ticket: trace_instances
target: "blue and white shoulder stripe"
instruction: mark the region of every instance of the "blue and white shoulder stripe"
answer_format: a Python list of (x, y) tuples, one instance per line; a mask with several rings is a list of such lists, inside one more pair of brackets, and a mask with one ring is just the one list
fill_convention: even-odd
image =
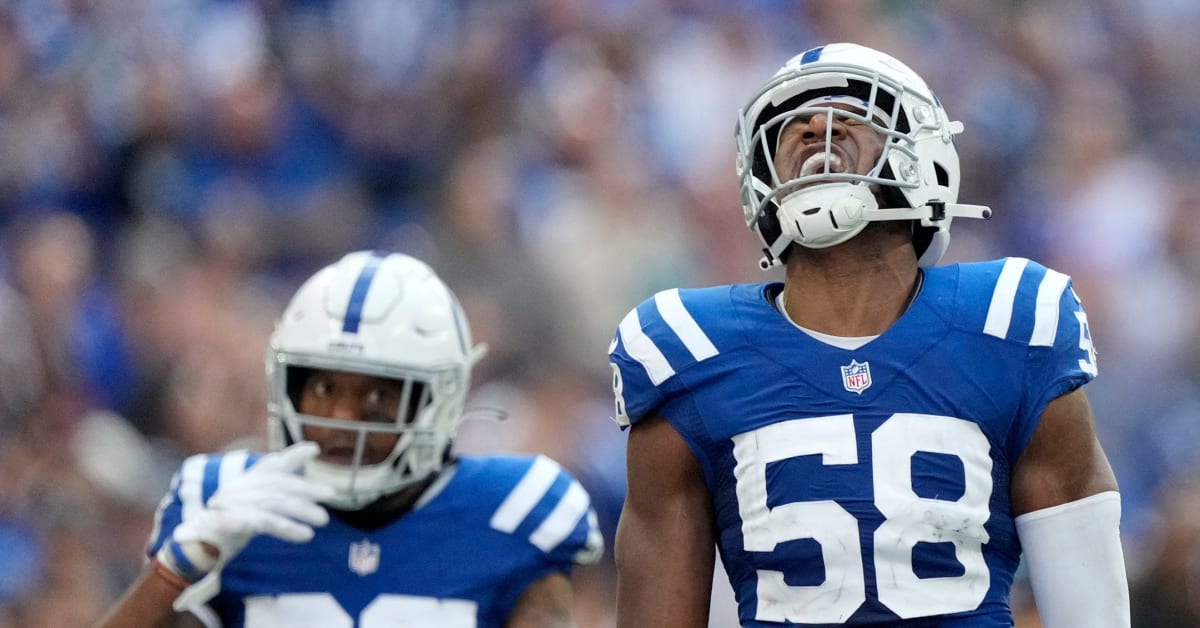
[[(703, 310), (705, 303), (713, 298), (717, 289), (690, 290), (681, 292), (678, 288), (659, 292), (630, 312), (618, 325), (618, 338), (627, 356), (641, 365), (652, 383), (657, 386), (673, 377), (678, 369), (712, 358), (720, 353), (692, 312), (696, 309)], [(615, 342), (609, 354), (619, 348)], [(685, 306), (685, 294), (691, 308)]]
[(490, 526), (501, 533), (525, 535), (528, 542), (548, 555), (569, 544), (573, 550), (574, 562), (584, 564), (596, 561), (603, 550), (603, 542), (589, 496), (582, 485), (550, 458), (539, 455), (533, 461), (490, 518)]
[[(1076, 325), (1075, 321), (1064, 320), (1065, 310), (1081, 310), (1078, 300), (1072, 291), (1070, 300), (1064, 305), (1064, 296), (1070, 291), (1071, 281), (1069, 276), (1024, 258), (1012, 257), (991, 262), (963, 265), (966, 299), (987, 304), (980, 331), (987, 335), (1036, 347), (1050, 347), (1054, 345), (1064, 323)], [(979, 311), (967, 303), (971, 311)]]

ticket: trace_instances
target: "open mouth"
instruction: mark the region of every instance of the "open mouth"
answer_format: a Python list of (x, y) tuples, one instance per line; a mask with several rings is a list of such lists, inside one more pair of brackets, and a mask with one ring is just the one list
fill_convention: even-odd
[(322, 449), (319, 459), (324, 462), (337, 465), (348, 466), (354, 464), (355, 451), (356, 447), (344, 447), (334, 446)]
[(823, 151), (812, 154), (803, 161), (796, 176), (801, 177), (830, 173), (840, 173), (845, 172), (846, 168), (845, 163), (842, 157), (836, 153)]

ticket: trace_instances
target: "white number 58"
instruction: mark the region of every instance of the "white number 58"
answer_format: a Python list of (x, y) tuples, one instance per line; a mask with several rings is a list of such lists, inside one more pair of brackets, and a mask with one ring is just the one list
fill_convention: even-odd
[[(903, 619), (973, 610), (984, 600), (991, 578), (982, 551), (992, 489), (990, 444), (976, 423), (950, 417), (901, 413), (892, 416), (871, 434), (872, 473), (875, 507), (886, 518), (873, 534), (873, 557), (879, 601)], [(867, 598), (858, 520), (842, 506), (833, 500), (802, 501), (768, 507), (766, 464), (799, 456), (822, 455), (822, 465), (859, 465), (854, 421), (851, 414), (782, 421), (733, 437), (736, 489), (746, 552), (771, 552), (783, 541), (812, 538), (820, 545), (826, 578), (819, 586), (792, 586), (785, 583), (782, 571), (757, 570), (757, 619), (762, 621), (810, 623), (839, 623), (849, 618)], [(911, 459), (919, 451), (957, 456), (964, 463), (964, 494), (955, 501), (918, 497), (912, 486)], [(957, 576), (922, 579), (913, 570), (913, 549), (918, 542), (951, 542), (965, 573)]]

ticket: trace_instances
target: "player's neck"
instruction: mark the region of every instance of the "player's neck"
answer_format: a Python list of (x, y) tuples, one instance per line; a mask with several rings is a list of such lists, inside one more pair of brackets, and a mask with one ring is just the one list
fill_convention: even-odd
[(825, 249), (798, 249), (790, 253), (782, 299), (789, 319), (802, 327), (832, 335), (855, 337), (883, 334), (907, 310), (919, 290), (920, 271), (910, 241), (886, 237), (881, 238), (853, 239), (843, 244)]
[(412, 510), (417, 501), (435, 480), (438, 476), (434, 474), (428, 478), (394, 493), (387, 495), (359, 510), (332, 510), (333, 514), (352, 526), (364, 530), (373, 530), (384, 526)]

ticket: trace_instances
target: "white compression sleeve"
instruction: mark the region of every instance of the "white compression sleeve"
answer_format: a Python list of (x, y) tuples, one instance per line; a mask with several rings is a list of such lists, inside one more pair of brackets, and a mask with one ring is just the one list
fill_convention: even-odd
[(1032, 588), (1044, 628), (1128, 628), (1131, 622), (1128, 585), (1119, 533), (1121, 507), (1119, 492), (1108, 491), (1071, 502), (1018, 516), (1015, 522), (1029, 570)]

